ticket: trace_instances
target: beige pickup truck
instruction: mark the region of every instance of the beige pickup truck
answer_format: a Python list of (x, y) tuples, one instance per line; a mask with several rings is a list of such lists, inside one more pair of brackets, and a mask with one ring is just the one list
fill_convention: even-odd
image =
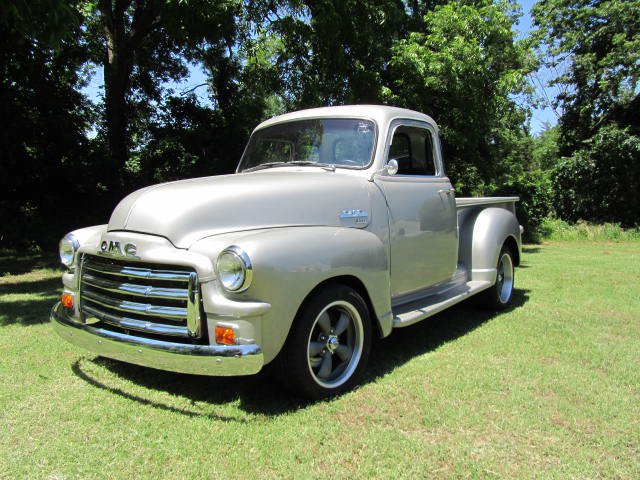
[(357, 384), (370, 357), (373, 336), (386, 337), (395, 329), (411, 325), (478, 293), (491, 308), (505, 308), (511, 300), (515, 268), (520, 262), (521, 229), (515, 215), (515, 198), (457, 198), (445, 173), (436, 123), (428, 116), (414, 111), (382, 106), (342, 106), (299, 111), (268, 119), (255, 129), (234, 174), (160, 184), (136, 191), (120, 202), (106, 224), (72, 231), (60, 241), (60, 257), (67, 270), (63, 275), (64, 293), (50, 314), (56, 331), (66, 340), (106, 357), (163, 370), (213, 376), (254, 374), (271, 362), (282, 383), (295, 393), (314, 399), (342, 393)]

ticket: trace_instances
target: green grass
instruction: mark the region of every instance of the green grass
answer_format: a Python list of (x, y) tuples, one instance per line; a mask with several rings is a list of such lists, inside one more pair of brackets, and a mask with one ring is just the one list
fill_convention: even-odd
[(102, 359), (64, 342), (52, 332), (46, 315), (58, 292), (59, 272), (49, 268), (30, 270), (28, 260), (1, 259), (0, 295), (0, 477), (7, 478), (371, 478), (605, 478), (640, 479), (640, 242), (597, 243), (580, 241), (551, 243), (525, 248), (523, 266), (518, 270), (514, 309), (498, 314), (462, 305), (415, 326), (397, 332), (376, 345), (367, 380), (359, 389), (334, 400), (307, 404), (286, 395), (264, 374), (245, 378), (213, 379), (162, 372)]

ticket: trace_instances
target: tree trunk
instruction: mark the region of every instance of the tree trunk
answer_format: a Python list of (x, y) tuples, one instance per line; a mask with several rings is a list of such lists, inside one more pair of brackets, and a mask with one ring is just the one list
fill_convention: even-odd
[(104, 69), (105, 97), (105, 104), (107, 128), (107, 136), (110, 160), (115, 174), (121, 173), (128, 158), (128, 111), (126, 98), (129, 90), (129, 80), (132, 68), (131, 63), (121, 60), (117, 55), (105, 62)]
[[(133, 0), (99, 0), (98, 6), (102, 19), (106, 45), (104, 66), (105, 104), (107, 138), (111, 172), (110, 185), (116, 194), (123, 186), (123, 174), (129, 151), (129, 137), (128, 133), (129, 113), (127, 99), (134, 62), (134, 54), (140, 44), (159, 23), (157, 4), (154, 0), (136, 1), (133, 12), (128, 11)], [(128, 19), (131, 26), (127, 29)]]
[(98, 5), (102, 17), (106, 46), (104, 65), (105, 104), (107, 139), (110, 164), (108, 186), (115, 194), (120, 188), (121, 173), (128, 157), (128, 141), (127, 129), (128, 125), (126, 96), (129, 88), (129, 81), (132, 69), (132, 61), (133, 53), (128, 51), (128, 47), (126, 39), (124, 14), (129, 4), (116, 0), (101, 0)]

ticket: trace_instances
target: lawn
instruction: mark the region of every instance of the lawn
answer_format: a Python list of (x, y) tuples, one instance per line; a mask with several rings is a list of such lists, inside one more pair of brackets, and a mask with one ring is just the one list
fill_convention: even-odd
[(98, 358), (59, 339), (48, 324), (48, 312), (59, 293), (59, 272), (42, 258), (0, 258), (0, 478), (22, 478), (332, 478), (640, 478), (640, 242), (573, 242), (552, 242), (525, 248), (523, 266), (517, 271), (514, 309), (500, 313), (482, 311), (467, 303), (417, 325), (398, 331), (376, 344), (367, 379), (359, 389), (329, 402), (305, 403), (287, 396), (266, 374), (234, 379), (215, 379), (162, 372)]

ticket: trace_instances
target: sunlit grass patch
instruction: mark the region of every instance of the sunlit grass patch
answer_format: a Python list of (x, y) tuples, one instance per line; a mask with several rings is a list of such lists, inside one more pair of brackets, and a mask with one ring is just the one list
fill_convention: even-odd
[(640, 478), (640, 242), (598, 242), (579, 240), (524, 247), (522, 267), (517, 270), (513, 309), (500, 313), (483, 310), (468, 302), (375, 343), (366, 381), (358, 389), (336, 399), (314, 403), (300, 401), (282, 390), (266, 373), (240, 378), (209, 378), (164, 372), (100, 358), (58, 339), (47, 322), (48, 312), (60, 291), (59, 271), (46, 268), (10, 267), (15, 274), (0, 278), (0, 425), (0, 477), (13, 478), (364, 478)]

